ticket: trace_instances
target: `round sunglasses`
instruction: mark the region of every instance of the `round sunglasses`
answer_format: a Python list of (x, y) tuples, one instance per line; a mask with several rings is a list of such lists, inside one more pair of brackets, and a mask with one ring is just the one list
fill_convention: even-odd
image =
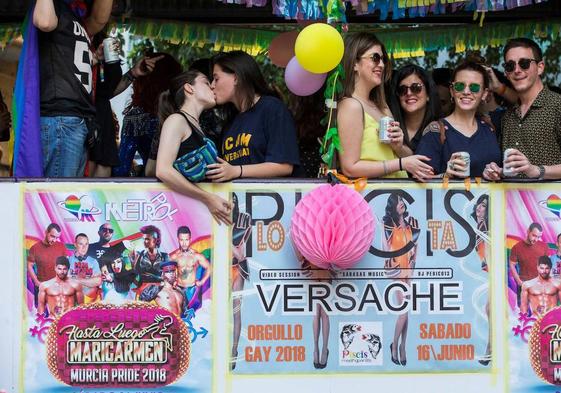
[(398, 96), (402, 97), (403, 96), (407, 95), (409, 90), (410, 90), (412, 94), (420, 94), (423, 89), (424, 85), (421, 83), (413, 83), (410, 85), (402, 85), (398, 86), (397, 91)]
[(368, 56), (363, 56), (359, 58), (362, 59), (369, 59), (375, 64), (373, 65), (378, 65), (383, 59), (385, 64), (386, 62), (386, 57), (378, 53), (374, 53)]
[(481, 85), (477, 83), (470, 83), (469, 85), (464, 82), (456, 82), (452, 83), (453, 90), (459, 93), (464, 92), (464, 91), (467, 85), (468, 86), (471, 93), (477, 93), (481, 91)]
[(514, 60), (510, 60), (506, 62), (503, 66), (505, 70), (505, 72), (510, 73), (514, 72), (516, 67), (516, 64), (518, 64), (521, 70), (528, 70), (530, 67), (532, 62), (534, 62), (538, 63), (537, 59), (522, 58), (517, 61), (516, 63)]

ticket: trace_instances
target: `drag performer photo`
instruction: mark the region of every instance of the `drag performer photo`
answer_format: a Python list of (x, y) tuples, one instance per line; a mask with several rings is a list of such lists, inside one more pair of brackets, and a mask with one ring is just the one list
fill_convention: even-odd
[(251, 218), (248, 213), (240, 212), (237, 195), (233, 193), (233, 220), (232, 237), (233, 241), (232, 250), (232, 274), (231, 278), (232, 282), (233, 322), (233, 338), (231, 356), (231, 370), (235, 369), (238, 352), (238, 347), (241, 330), (241, 317), (242, 295), (237, 293), (243, 290), (245, 281), (249, 279), (249, 272), (246, 254), (246, 244), (251, 232)]
[[(399, 255), (389, 258), (385, 263), (386, 271), (391, 273), (395, 280), (408, 284), (415, 268), (417, 245), (420, 232), (418, 221), (414, 218), (409, 216), (405, 202), (401, 196), (397, 193), (392, 193), (388, 198), (383, 221), (386, 246), (386, 251), (397, 251)], [(393, 340), (390, 345), (391, 359), (394, 364), (404, 366), (407, 364), (406, 351), (406, 344), (408, 324), (408, 313), (407, 312), (398, 316), (395, 327)], [(400, 305), (403, 301), (403, 292), (396, 290), (397, 302)], [(403, 252), (399, 254), (399, 250), (406, 250)]]
[[(487, 245), (489, 238), (489, 221), (488, 210), (489, 198), (488, 194), (482, 194), (477, 200), (472, 212), (471, 217), (477, 222), (476, 237), (476, 244), (475, 248), (481, 262), (481, 269), (486, 272), (488, 272), (488, 264), (487, 262), (489, 249)], [(489, 304), (488, 297), (485, 306), (485, 311), (489, 325), (488, 330), (488, 338), (485, 353), (478, 361), (482, 365), (486, 366), (492, 361), (491, 348), (491, 329)]]

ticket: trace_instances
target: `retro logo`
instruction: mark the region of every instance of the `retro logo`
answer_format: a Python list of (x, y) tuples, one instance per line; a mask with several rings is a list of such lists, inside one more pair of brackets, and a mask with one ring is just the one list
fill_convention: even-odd
[(97, 303), (79, 306), (65, 313), (50, 326), (46, 342), (48, 368), (59, 381), (72, 386), (87, 387), (149, 388), (165, 386), (178, 380), (188, 369), (190, 358), (190, 339), (187, 327), (180, 319), (168, 310), (149, 304), (134, 302), (119, 306)]
[(95, 221), (94, 215), (98, 215), (101, 214), (101, 210), (96, 207), (92, 199), (89, 195), (84, 195), (79, 198), (74, 195), (69, 195), (64, 201), (60, 201), (57, 203), (59, 207), (74, 216), (77, 220), (82, 222), (86, 221), (91, 222)]

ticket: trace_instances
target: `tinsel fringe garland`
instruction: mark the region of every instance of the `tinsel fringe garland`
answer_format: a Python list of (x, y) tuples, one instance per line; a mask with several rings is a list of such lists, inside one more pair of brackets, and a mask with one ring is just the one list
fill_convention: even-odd
[[(358, 15), (371, 14), (379, 11), (381, 20), (387, 19), (390, 11), (394, 20), (406, 17), (423, 17), (430, 13), (435, 14), (453, 13), (459, 11), (475, 11), (479, 12), (500, 11), (547, 1), (549, 0), (271, 0), (274, 15), (289, 19), (314, 20), (326, 18), (329, 22), (334, 21), (346, 22), (345, 13), (346, 6), (350, 6)], [(266, 6), (267, 0), (216, 0), (229, 4), (244, 4), (248, 7), (255, 6)]]

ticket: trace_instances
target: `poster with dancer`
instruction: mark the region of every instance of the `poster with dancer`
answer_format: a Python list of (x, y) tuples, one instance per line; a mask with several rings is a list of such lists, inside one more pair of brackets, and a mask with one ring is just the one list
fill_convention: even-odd
[(559, 391), (561, 383), (561, 338), (559, 324), (561, 317), (561, 230), (561, 186), (550, 184), (531, 188), (513, 189), (506, 191), (505, 247), (508, 309), (508, 324), (507, 335), (509, 355), (509, 385), (512, 392), (530, 392)]
[[(234, 215), (231, 286), (232, 300), (231, 370), (233, 374), (334, 373), (394, 373), (447, 371), (488, 373), (492, 367), (488, 299), (491, 238), (489, 193), (485, 187), (473, 187), (470, 192), (463, 189), (428, 189), (407, 185), (386, 186), (369, 185), (362, 193), (375, 218), (375, 236), (369, 251), (354, 267), (347, 269), (317, 269), (294, 248), (289, 229), (295, 206), (314, 186), (308, 185), (297, 188), (287, 186), (234, 190)], [(315, 223), (316, 236), (321, 236), (321, 224)], [(347, 223), (337, 223), (341, 236)]]
[(25, 295), (24, 348), (22, 353), (24, 392), (76, 391), (93, 387), (98, 392), (112, 392), (133, 388), (137, 391), (163, 391), (180, 388), (184, 392), (211, 393), (212, 387), (211, 275), (213, 266), (212, 239), (212, 219), (206, 207), (200, 203), (157, 186), (136, 187), (107, 185), (73, 186), (58, 185), (35, 187), (29, 185), (23, 194), (24, 262)]

